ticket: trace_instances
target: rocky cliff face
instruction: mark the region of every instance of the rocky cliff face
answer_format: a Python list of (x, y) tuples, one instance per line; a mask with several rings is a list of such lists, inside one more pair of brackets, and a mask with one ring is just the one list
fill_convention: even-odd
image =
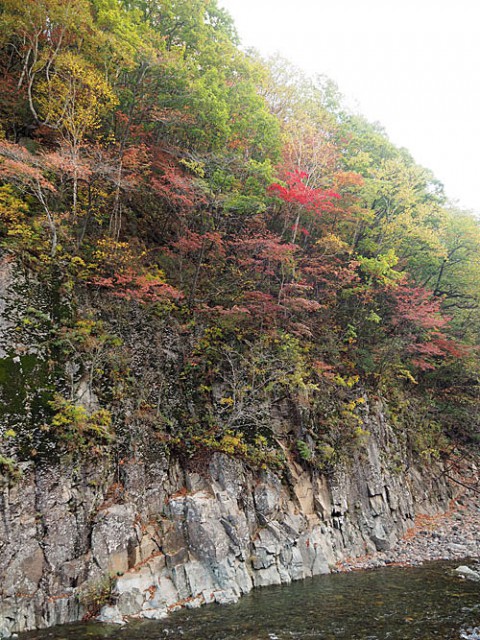
[[(139, 422), (141, 448), (115, 463), (108, 457), (82, 462), (69, 462), (45, 446), (41, 412), (32, 409), (41, 405), (42, 387), (51, 387), (51, 374), (40, 346), (44, 343), (43, 325), (28, 315), (28, 304), (49, 311), (41, 289), (37, 294), (33, 284), (12, 275), (12, 266), (5, 261), (0, 269), (0, 362), (2, 366), (3, 420), (0, 426), (4, 454), (9, 456), (7, 426), (17, 429), (17, 438), (29, 450), (44, 447), (36, 463), (22, 463), (22, 478), (0, 485), (0, 637), (27, 630), (75, 621), (100, 612), (100, 619), (120, 622), (125, 615), (155, 619), (181, 606), (194, 607), (211, 602), (230, 603), (257, 586), (284, 583), (327, 572), (340, 560), (386, 549), (410, 527), (416, 513), (430, 513), (444, 509), (450, 496), (439, 469), (424, 473), (408, 465), (394, 430), (387, 424), (381, 407), (366, 403), (364, 412), (365, 432), (370, 434), (346, 467), (338, 467), (334, 475), (325, 476), (289, 458), (281, 477), (270, 471), (255, 470), (240, 461), (218, 453), (206, 459), (181, 463), (173, 458), (167, 459), (154, 434)], [(150, 362), (175, 362), (181, 350), (177, 340), (152, 340), (150, 326), (144, 335), (130, 325), (123, 339), (131, 346), (136, 375), (145, 388), (163, 372), (148, 370)], [(19, 342), (13, 327), (18, 324), (38, 328)], [(285, 429), (275, 426), (279, 437), (293, 438), (288, 414), (284, 415)], [(174, 369), (161, 387), (164, 400), (175, 382)], [(80, 372), (70, 386), (75, 393), (82, 388)], [(126, 452), (138, 445), (127, 445)]]
[(141, 616), (156, 619), (179, 607), (196, 607), (209, 602), (230, 603), (255, 587), (288, 582), (327, 572), (341, 559), (388, 548), (412, 523), (416, 512), (431, 513), (445, 508), (450, 489), (440, 480), (435, 481), (413, 469), (403, 473), (390, 467), (395, 442), (392, 433), (378, 413), (370, 419), (371, 437), (350, 467), (327, 478), (289, 462), (287, 476), (282, 479), (267, 471), (253, 471), (238, 461), (218, 453), (198, 468), (182, 469), (178, 463), (150, 450), (149, 457), (133, 457), (116, 470), (102, 463), (77, 466), (25, 467), (23, 479), (12, 487), (3, 487), (0, 505), (0, 635), (79, 620), (100, 605), (105, 592), (111, 588), (110, 603), (101, 610), (101, 620), (120, 621), (123, 616)]

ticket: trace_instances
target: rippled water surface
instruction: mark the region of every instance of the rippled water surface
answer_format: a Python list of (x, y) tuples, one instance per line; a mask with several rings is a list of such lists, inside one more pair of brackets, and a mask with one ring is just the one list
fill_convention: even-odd
[(452, 570), (456, 565), (445, 563), (435, 563), (417, 568), (388, 568), (371, 571), (323, 576), (289, 585), (257, 589), (234, 605), (225, 606), (211, 605), (198, 610), (178, 612), (159, 622), (135, 622), (121, 628), (95, 624), (73, 625), (22, 635), (21, 639), (90, 640), (110, 639), (131, 640), (253, 640), (328, 639), (347, 638), (351, 640), (459, 640), (461, 628), (480, 625), (480, 584), (463, 580), (453, 575)]

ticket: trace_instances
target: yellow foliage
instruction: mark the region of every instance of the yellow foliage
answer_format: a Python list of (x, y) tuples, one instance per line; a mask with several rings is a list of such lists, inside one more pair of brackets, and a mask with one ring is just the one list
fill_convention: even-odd
[(70, 443), (74, 447), (80, 447), (92, 444), (98, 439), (106, 443), (110, 442), (113, 438), (111, 430), (112, 418), (111, 413), (106, 409), (100, 409), (91, 413), (82, 405), (78, 405), (65, 399), (58, 394), (50, 404), (55, 411), (55, 413), (46, 429), (52, 429), (60, 439)]
[(360, 378), (358, 375), (356, 375), (344, 377), (337, 374), (334, 378), (334, 381), (340, 386), (348, 388), (352, 388), (353, 386), (359, 382)]
[(324, 254), (333, 255), (344, 253), (350, 253), (350, 246), (337, 235), (332, 233), (328, 233), (317, 241), (316, 244), (323, 252)]
[(39, 113), (46, 123), (53, 127), (62, 130), (72, 144), (78, 145), (88, 132), (93, 132), (99, 125), (102, 117), (117, 104), (118, 100), (111, 88), (97, 69), (80, 56), (68, 51), (60, 54), (57, 58), (53, 75), (38, 84), (36, 99)]
[(5, 225), (7, 228), (20, 223), (23, 222), (28, 211), (28, 207), (26, 203), (21, 200), (15, 195), (13, 186), (7, 184), (0, 187), (0, 224)]
[(110, 237), (106, 237), (98, 240), (93, 255), (94, 262), (91, 266), (95, 268), (99, 268), (102, 272), (111, 268), (116, 273), (120, 274), (131, 268), (137, 271), (139, 261), (146, 255), (144, 251), (135, 250), (128, 242), (123, 242), (117, 241)]

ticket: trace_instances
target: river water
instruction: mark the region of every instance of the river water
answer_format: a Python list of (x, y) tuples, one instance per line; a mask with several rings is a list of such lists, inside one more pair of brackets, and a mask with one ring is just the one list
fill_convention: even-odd
[(315, 639), (330, 640), (341, 638), (352, 640), (459, 640), (463, 628), (480, 626), (480, 583), (465, 581), (453, 574), (453, 568), (459, 564), (440, 562), (412, 568), (390, 567), (368, 571), (322, 576), (288, 585), (258, 589), (241, 599), (238, 604), (225, 606), (212, 605), (196, 610), (181, 610), (158, 622), (134, 622), (124, 627), (90, 624), (72, 625), (21, 635), (21, 640), (99, 640), (107, 638), (114, 640), (287, 640)]

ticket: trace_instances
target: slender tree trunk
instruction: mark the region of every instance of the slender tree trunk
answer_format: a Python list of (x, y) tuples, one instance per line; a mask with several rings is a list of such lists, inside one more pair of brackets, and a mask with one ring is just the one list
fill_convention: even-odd
[(202, 242), (199, 259), (197, 263), (194, 277), (189, 297), (188, 304), (190, 310), (193, 306), (196, 291), (198, 283), (199, 276), (204, 255), (206, 246), (205, 238)]

